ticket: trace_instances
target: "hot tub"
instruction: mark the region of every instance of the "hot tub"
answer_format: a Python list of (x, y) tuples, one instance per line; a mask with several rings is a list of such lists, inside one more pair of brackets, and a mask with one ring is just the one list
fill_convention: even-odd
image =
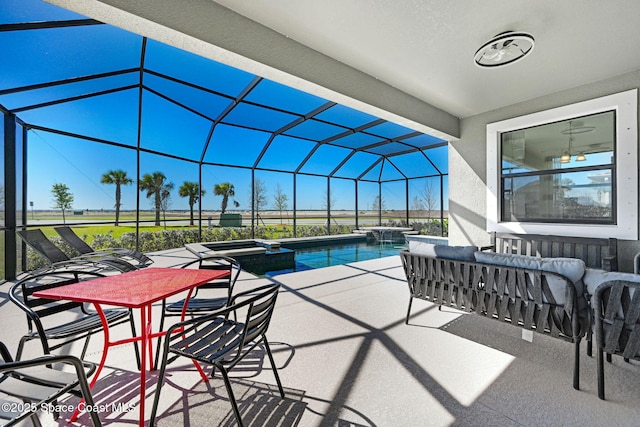
[(273, 241), (254, 239), (241, 240), (213, 242), (195, 243), (185, 245), (186, 249), (193, 253), (200, 258), (209, 258), (217, 256), (227, 256), (236, 259), (241, 265), (242, 269), (257, 274), (263, 274), (268, 271), (287, 269), (295, 267), (295, 251), (280, 247), (280, 242)]

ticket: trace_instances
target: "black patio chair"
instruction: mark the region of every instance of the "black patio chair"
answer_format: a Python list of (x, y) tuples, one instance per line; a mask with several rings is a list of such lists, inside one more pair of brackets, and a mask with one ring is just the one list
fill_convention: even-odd
[(606, 281), (598, 287), (593, 298), (593, 307), (595, 322), (595, 331), (597, 351), (598, 387), (598, 395), (600, 399), (605, 400), (604, 381), (604, 353), (606, 353), (608, 361), (612, 361), (610, 355), (622, 355), (626, 362), (631, 359), (640, 360), (640, 283), (620, 280)]
[(126, 261), (138, 268), (142, 268), (151, 265), (154, 261), (143, 253), (133, 249), (123, 248), (110, 248), (95, 250), (76, 234), (72, 228), (67, 226), (54, 227), (53, 229), (59, 234), (61, 238), (82, 255), (99, 254), (106, 256), (112, 256), (118, 258), (125, 258)]
[(39, 229), (32, 229), (30, 230), (20, 230), (16, 232), (24, 242), (50, 262), (51, 264), (49, 268), (93, 268), (98, 270), (103, 269), (121, 272), (137, 270), (135, 266), (119, 258), (98, 253), (94, 254), (86, 254), (71, 258), (46, 237), (46, 235)]
[[(26, 313), (28, 331), (19, 341), (16, 359), (20, 360), (26, 343), (31, 340), (40, 340), (44, 354), (49, 354), (53, 351), (77, 340), (85, 339), (80, 359), (84, 359), (90, 338), (94, 334), (103, 332), (103, 326), (100, 317), (97, 312), (87, 310), (86, 304), (65, 300), (54, 300), (36, 297), (32, 294), (38, 291), (94, 279), (105, 275), (96, 272), (82, 271), (48, 271), (39, 273), (27, 275), (12, 285), (9, 291), (9, 299)], [(110, 326), (126, 323), (130, 323), (133, 336), (136, 336), (134, 320), (131, 310), (122, 308), (104, 309), (104, 314)], [(134, 344), (136, 356), (139, 364), (139, 348)]]
[[(229, 272), (228, 276), (210, 282), (197, 287), (189, 301), (185, 311), (185, 315), (200, 315), (212, 312), (225, 306), (231, 298), (235, 284), (241, 271), (241, 266), (239, 262), (232, 258), (224, 256), (214, 256), (216, 257), (202, 258), (195, 259), (183, 265), (181, 268), (189, 268), (197, 263), (198, 269), (221, 270), (226, 270)], [(159, 330), (163, 330), (166, 317), (181, 317), (185, 300), (183, 299), (173, 302), (162, 301), (160, 324)], [(226, 295), (214, 297), (198, 297), (198, 292), (211, 289), (225, 290)], [(161, 348), (161, 338), (159, 338), (155, 362), (155, 366), (157, 366)]]
[[(232, 369), (259, 344), (263, 345), (272, 367), (281, 398), (286, 397), (280, 381), (266, 335), (274, 309), (280, 285), (271, 284), (234, 295), (228, 306), (213, 313), (175, 324), (167, 332), (150, 421), (150, 425), (154, 425), (166, 368), (170, 353), (176, 356), (182, 356), (204, 364), (212, 365), (221, 372), (238, 425), (243, 426), (240, 412), (227, 374)], [(230, 315), (237, 316), (237, 320), (230, 320)]]
[[(21, 361), (14, 361), (4, 343), (0, 342), (0, 355), (2, 359), (0, 363), (0, 393), (13, 399), (0, 398), (2, 405), (0, 412), (0, 421), (3, 426), (11, 426), (19, 423), (27, 418), (31, 418), (32, 423), (37, 426), (41, 425), (36, 412), (47, 408), (59, 398), (67, 393), (83, 397), (94, 427), (102, 425), (98, 415), (96, 406), (90, 391), (87, 378), (95, 372), (96, 367), (93, 363), (82, 361), (74, 356), (66, 355), (46, 355), (34, 359)], [(65, 364), (74, 367), (74, 372), (66, 372), (53, 367), (60, 364)], [(56, 419), (58, 414), (54, 413)]]

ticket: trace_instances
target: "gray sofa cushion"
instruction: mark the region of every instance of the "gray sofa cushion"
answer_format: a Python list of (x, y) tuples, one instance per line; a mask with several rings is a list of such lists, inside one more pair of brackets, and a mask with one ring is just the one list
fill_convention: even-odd
[[(593, 295), (595, 295), (596, 290), (602, 283), (613, 280), (619, 280), (628, 281), (636, 283), (640, 283), (640, 274), (620, 272), (609, 272), (599, 269), (587, 268), (584, 278), (585, 286), (593, 305)], [(605, 336), (609, 335), (609, 331), (612, 327), (610, 322), (606, 321), (602, 324), (605, 330)], [(620, 306), (617, 313), (618, 318), (623, 318), (624, 314)], [(635, 289), (630, 289), (630, 294), (632, 297)], [(595, 322), (593, 322), (592, 327), (595, 334)]]
[(490, 252), (479, 251), (474, 254), (475, 261), (489, 264), (500, 265), (511, 267), (531, 269), (535, 269), (539, 270), (541, 265), (540, 258), (530, 256), (515, 254), (509, 254)]
[(561, 274), (569, 278), (572, 282), (577, 283), (582, 281), (586, 270), (586, 265), (584, 261), (580, 259), (568, 258), (541, 258), (541, 270)]
[[(524, 255), (512, 254), (506, 254), (480, 251), (475, 253), (475, 257), (476, 261), (488, 264), (500, 265), (510, 267), (530, 269), (560, 274), (567, 277), (573, 283), (580, 300), (584, 290), (583, 276), (585, 276), (586, 266), (583, 260), (571, 258), (543, 258)], [(566, 299), (565, 290), (565, 280), (549, 275), (546, 277), (551, 292), (557, 304), (564, 304)]]
[(479, 251), (475, 253), (476, 261), (485, 263), (531, 269), (536, 269), (561, 274), (569, 278), (571, 281), (576, 282), (582, 279), (585, 273), (586, 267), (584, 261), (574, 258), (545, 258), (515, 254), (509, 254)]
[(597, 288), (601, 283), (612, 280), (624, 280), (634, 282), (640, 282), (640, 275), (631, 273), (617, 272), (609, 272), (599, 269), (587, 268), (583, 279), (587, 292), (590, 296), (594, 295)]
[(478, 246), (459, 246), (437, 245), (430, 243), (418, 241), (409, 241), (409, 252), (421, 255), (464, 261), (475, 261), (474, 253), (478, 250)]

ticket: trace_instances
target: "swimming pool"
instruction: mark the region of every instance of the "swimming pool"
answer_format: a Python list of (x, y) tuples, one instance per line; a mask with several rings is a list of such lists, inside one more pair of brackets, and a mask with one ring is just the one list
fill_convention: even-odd
[(289, 269), (265, 272), (265, 276), (269, 276), (332, 266), (396, 255), (405, 247), (398, 245), (391, 245), (369, 244), (363, 242), (306, 248), (295, 248), (295, 265), (293, 269)]

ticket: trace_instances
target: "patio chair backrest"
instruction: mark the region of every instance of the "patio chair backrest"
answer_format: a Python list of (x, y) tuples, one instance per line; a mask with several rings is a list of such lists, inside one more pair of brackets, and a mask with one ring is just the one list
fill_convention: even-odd
[[(0, 423), (4, 426), (16, 425), (29, 417), (34, 425), (40, 425), (36, 412), (45, 410), (48, 405), (67, 393), (77, 395), (85, 399), (85, 406), (89, 413), (94, 426), (102, 426), (88, 383), (87, 375), (91, 375), (96, 369), (95, 364), (83, 361), (73, 356), (67, 355), (48, 355), (28, 360), (14, 361), (4, 343), (0, 342), (0, 392), (28, 403), (24, 405), (14, 405), (6, 406), (9, 400), (0, 399), (3, 403), (3, 409), (0, 413)], [(73, 373), (54, 367), (62, 364), (73, 367)], [(24, 368), (38, 368), (29, 370)]]
[(59, 234), (62, 239), (82, 255), (101, 254), (108, 257), (122, 258), (120, 262), (134, 260), (135, 268), (145, 267), (153, 263), (153, 260), (147, 256), (145, 254), (134, 249), (124, 248), (109, 248), (97, 250), (93, 248), (75, 233), (71, 227), (65, 226), (60, 226), (53, 229)]
[(212, 289), (227, 288), (228, 292), (228, 299), (230, 299), (236, 282), (241, 271), (241, 264), (236, 259), (225, 256), (216, 256), (214, 257), (198, 259), (190, 262), (182, 266), (181, 268), (186, 268), (198, 262), (198, 268), (201, 269), (221, 271), (228, 271), (230, 275), (199, 286), (196, 290), (201, 289)]
[(640, 360), (640, 283), (623, 280), (612, 280), (599, 285), (593, 297), (593, 312), (595, 320), (595, 336), (597, 348), (597, 362), (598, 394), (599, 398), (605, 400), (605, 386), (604, 353), (606, 353), (609, 363), (611, 355), (615, 354), (620, 355), (627, 361), (631, 359)]
[(30, 230), (21, 230), (16, 232), (22, 239), (26, 243), (44, 257), (52, 264), (63, 264), (72, 265), (77, 268), (90, 266), (97, 269), (108, 270), (122, 272), (136, 270), (135, 266), (125, 260), (115, 257), (105, 256), (98, 254), (91, 258), (83, 258), (83, 254), (75, 258), (71, 258), (46, 237), (40, 229), (32, 229)]
[(54, 229), (62, 238), (65, 241), (81, 254), (86, 254), (93, 253), (94, 249), (90, 246), (81, 238), (68, 226), (64, 226), (60, 227), (55, 227)]
[(620, 280), (613, 280), (601, 284), (597, 289), (593, 299), (593, 306), (595, 321), (596, 340), (598, 345), (606, 354), (618, 354), (628, 359), (635, 359), (640, 360), (640, 283)]
[(63, 251), (50, 241), (40, 229), (32, 229), (28, 230), (19, 230), (17, 233), (23, 241), (52, 263), (68, 261), (71, 259)]
[(242, 307), (246, 307), (246, 316), (244, 319), (244, 328), (241, 340), (240, 349), (244, 348), (258, 337), (264, 336), (268, 328), (274, 309), (279, 289), (279, 285), (266, 285), (261, 293), (248, 300), (235, 304), (233, 300), (230, 302), (229, 311), (242, 311)]
[[(198, 269), (206, 269), (220, 271), (228, 271), (228, 275), (219, 279), (214, 280), (197, 287), (188, 302), (186, 307), (184, 307), (185, 299), (180, 300), (168, 303), (166, 299), (162, 301), (162, 306), (160, 322), (160, 330), (163, 330), (165, 318), (170, 316), (177, 317), (181, 317), (185, 314), (199, 315), (212, 312), (226, 306), (231, 300), (235, 284), (241, 271), (241, 265), (236, 259), (224, 256), (217, 256), (208, 258), (198, 258), (184, 264), (181, 268), (189, 268), (197, 263)], [(221, 290), (226, 289), (227, 293), (226, 297), (197, 297), (200, 289), (217, 289)], [(157, 365), (159, 360), (160, 354), (162, 349), (160, 344), (162, 339), (161, 336), (158, 341), (155, 364)]]
[(15, 283), (10, 289), (9, 294), (10, 300), (20, 307), (27, 315), (27, 319), (30, 333), (34, 326), (40, 333), (43, 330), (42, 319), (46, 317), (68, 312), (71, 310), (79, 308), (84, 311), (84, 306), (82, 303), (65, 300), (55, 300), (44, 298), (40, 298), (33, 295), (37, 291), (58, 287), (105, 276), (97, 272), (79, 271), (69, 271), (61, 272), (50, 271), (33, 275), (29, 275)]
[[(258, 343), (264, 340), (274, 310), (280, 284), (269, 284), (234, 295), (228, 306), (208, 315), (199, 316), (192, 319), (172, 325), (166, 335), (170, 337), (171, 350), (188, 357), (207, 363), (220, 364), (228, 366), (233, 366), (247, 354), (247, 350), (252, 348)], [(229, 320), (230, 315), (238, 320)], [(180, 334), (174, 334), (175, 330), (180, 330)]]

